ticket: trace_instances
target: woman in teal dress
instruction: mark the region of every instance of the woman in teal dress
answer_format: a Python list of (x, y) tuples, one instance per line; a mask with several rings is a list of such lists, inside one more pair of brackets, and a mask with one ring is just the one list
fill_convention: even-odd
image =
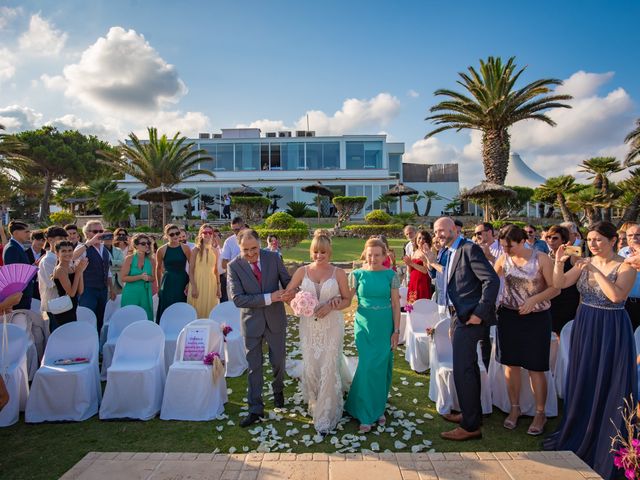
[(187, 301), (186, 288), (189, 282), (189, 278), (186, 269), (186, 265), (190, 258), (190, 248), (186, 245), (179, 243), (180, 228), (174, 224), (167, 224), (164, 229), (165, 237), (168, 242), (159, 248), (156, 254), (156, 278), (160, 286), (158, 295), (159, 299), (158, 308), (156, 317), (158, 324), (165, 309), (175, 303)]
[(387, 422), (384, 415), (388, 394), (391, 386), (393, 365), (393, 350), (398, 346), (400, 314), (399, 282), (395, 272), (384, 267), (383, 263), (387, 256), (386, 247), (380, 239), (372, 238), (366, 242), (364, 251), (365, 265), (362, 269), (355, 270), (350, 277), (352, 293), (357, 295), (358, 305), (354, 325), (354, 335), (359, 358), (358, 364), (345, 407), (346, 411), (360, 422), (360, 433), (369, 432), (376, 421), (382, 426)]
[(127, 255), (121, 268), (119, 277), (124, 284), (121, 300), (121, 306), (132, 305), (137, 305), (141, 307), (146, 311), (148, 320), (153, 321), (153, 302), (152, 298), (155, 282), (155, 278), (154, 273), (155, 263), (151, 255), (151, 239), (147, 236), (143, 234), (138, 234), (133, 237), (134, 253)]

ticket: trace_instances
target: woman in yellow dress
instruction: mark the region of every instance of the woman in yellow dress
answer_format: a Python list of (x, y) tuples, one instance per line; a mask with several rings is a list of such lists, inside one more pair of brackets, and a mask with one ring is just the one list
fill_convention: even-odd
[(196, 309), (199, 318), (208, 318), (210, 311), (218, 304), (221, 293), (219, 278), (219, 273), (217, 267), (217, 251), (214, 238), (214, 230), (212, 226), (208, 224), (203, 224), (200, 228), (196, 240), (196, 245), (191, 254), (189, 265), (189, 280), (188, 303)]

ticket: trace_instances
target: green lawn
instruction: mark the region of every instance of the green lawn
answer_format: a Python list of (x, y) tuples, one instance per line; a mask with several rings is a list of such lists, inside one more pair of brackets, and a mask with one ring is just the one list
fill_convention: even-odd
[[(337, 237), (332, 239), (332, 261), (337, 262), (350, 262), (359, 259), (364, 247), (365, 240), (357, 238), (347, 238)], [(282, 254), (285, 261), (305, 262), (310, 260), (309, 251), (311, 239), (303, 241), (294, 248), (283, 249)], [(390, 246), (394, 251), (399, 261), (401, 257), (406, 240), (402, 239), (389, 239)]]
[[(26, 425), (22, 419), (14, 426), (0, 429), (0, 443), (3, 447), (3, 453), (0, 457), (0, 478), (13, 479), (56, 479), (90, 451), (173, 452), (252, 451), (259, 447), (257, 430), (243, 429), (238, 426), (246, 394), (246, 376), (226, 380), (231, 392), (224, 419), (208, 422), (189, 422), (152, 420), (147, 422), (133, 421), (114, 421), (102, 422), (95, 417), (82, 423), (69, 423)], [(335, 433), (316, 443), (310, 417), (304, 416), (304, 405), (296, 393), (298, 381), (287, 379), (286, 395), (289, 409), (278, 418), (259, 424), (264, 429), (271, 425), (271, 432), (264, 439), (274, 441), (273, 451), (314, 452), (330, 452), (366, 449), (370, 450), (411, 451), (411, 446), (427, 451), (432, 448), (436, 451), (528, 451), (540, 449), (540, 439), (525, 435), (530, 419), (522, 418), (516, 431), (507, 431), (502, 426), (505, 415), (498, 411), (485, 418), (483, 430), (484, 440), (459, 443), (442, 441), (439, 437), (440, 431), (452, 429), (453, 425), (444, 421), (436, 414), (435, 405), (427, 398), (429, 375), (412, 372), (404, 358), (404, 348), (400, 347), (395, 356), (394, 374), (386, 432), (373, 431), (366, 435), (358, 435), (356, 421), (348, 421)], [(346, 355), (355, 355), (351, 323), (348, 321), (345, 348)], [(288, 342), (290, 349), (297, 348), (297, 329), (294, 319), (290, 324)], [(265, 388), (265, 404), (269, 413), (272, 404)], [(558, 422), (553, 418), (547, 425), (547, 432), (552, 431)], [(281, 450), (277, 448), (280, 443), (285, 444)]]

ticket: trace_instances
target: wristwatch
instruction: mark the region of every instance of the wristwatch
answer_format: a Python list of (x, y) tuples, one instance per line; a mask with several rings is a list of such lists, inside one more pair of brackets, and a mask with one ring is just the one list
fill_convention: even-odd
[(399, 329), (395, 329), (393, 333), (395, 334), (399, 334), (400, 332), (400, 330)]

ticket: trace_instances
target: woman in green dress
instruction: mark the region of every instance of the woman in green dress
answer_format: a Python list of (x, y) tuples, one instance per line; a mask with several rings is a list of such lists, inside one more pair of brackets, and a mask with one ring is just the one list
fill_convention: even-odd
[(160, 286), (158, 295), (159, 299), (156, 321), (159, 323), (164, 310), (174, 303), (183, 302), (187, 302), (186, 289), (189, 282), (189, 278), (186, 269), (187, 262), (189, 261), (191, 252), (189, 246), (179, 243), (180, 228), (174, 224), (169, 224), (164, 227), (164, 232), (167, 243), (160, 247), (156, 254), (156, 278)]
[(136, 234), (133, 239), (133, 243), (135, 250), (133, 254), (127, 255), (122, 265), (119, 277), (124, 284), (121, 299), (121, 306), (132, 305), (137, 305), (141, 307), (146, 311), (148, 320), (153, 321), (153, 302), (152, 298), (155, 282), (155, 277), (153, 273), (155, 268), (155, 263), (151, 255), (151, 240), (147, 235), (141, 234)]
[(369, 432), (376, 421), (382, 426), (387, 422), (384, 414), (388, 395), (391, 385), (393, 365), (393, 350), (398, 346), (400, 316), (399, 281), (394, 271), (385, 267), (383, 263), (387, 256), (386, 247), (380, 239), (373, 238), (366, 241), (364, 254), (365, 266), (352, 272), (350, 279), (352, 294), (357, 294), (358, 304), (354, 325), (354, 335), (359, 358), (358, 364), (345, 407), (346, 411), (360, 422), (360, 433)]

